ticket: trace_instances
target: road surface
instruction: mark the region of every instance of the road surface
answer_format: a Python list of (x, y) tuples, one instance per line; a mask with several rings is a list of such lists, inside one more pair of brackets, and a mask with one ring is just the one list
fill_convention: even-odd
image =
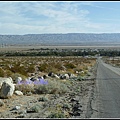
[(99, 58), (98, 61), (97, 75), (96, 80), (96, 87), (94, 99), (93, 99), (91, 107), (92, 107), (93, 113), (91, 116), (91, 118), (120, 118), (120, 68), (115, 68), (108, 65), (104, 63)]

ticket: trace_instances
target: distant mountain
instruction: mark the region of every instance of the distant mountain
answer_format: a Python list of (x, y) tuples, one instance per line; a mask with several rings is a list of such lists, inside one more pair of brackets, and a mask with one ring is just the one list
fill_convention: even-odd
[(113, 43), (120, 43), (120, 33), (103, 33), (99, 34), (91, 33), (68, 33), (66, 34), (33, 34), (17, 35), (0, 35), (0, 44), (15, 45), (31, 45), (35, 44), (40, 45), (82, 45), (89, 44), (93, 45), (92, 44)]

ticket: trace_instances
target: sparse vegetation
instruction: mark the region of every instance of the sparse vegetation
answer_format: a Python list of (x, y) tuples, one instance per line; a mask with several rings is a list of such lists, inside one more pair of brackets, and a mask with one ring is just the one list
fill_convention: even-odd
[[(14, 105), (14, 99), (18, 100), (15, 105), (18, 107), (16, 104), (21, 103), (19, 104), (24, 106), (18, 106), (24, 108), (22, 111), (19, 112), (23, 113), (24, 111), (23, 110), (27, 111), (23, 114), (14, 114), (14, 116), (19, 117), (26, 117), (23, 115), (30, 115), (30, 117), (33, 113), (38, 114), (37, 118), (38, 117), (42, 116), (42, 114), (47, 118), (69, 118), (75, 115), (77, 114), (75, 112), (74, 115), (70, 114), (75, 111), (72, 109), (74, 106), (73, 102), (69, 103), (72, 99), (76, 99), (77, 96), (81, 96), (87, 93), (86, 86), (87, 85), (82, 83), (86, 80), (84, 80), (84, 76), (87, 76), (89, 69), (90, 68), (94, 66), (96, 62), (96, 58), (89, 57), (75, 56), (70, 56), (69, 55), (66, 50), (66, 53), (68, 56), (60, 56), (56, 53), (59, 56), (54, 56), (50, 55), (49, 49), (45, 49), (48, 50), (50, 56), (35, 56), (31, 53), (34, 56), (21, 56), (7, 57), (10, 55), (4, 57), (0, 57), (0, 75), (3, 77), (11, 77), (15, 83), (15, 91), (20, 91), (24, 94), (22, 95), (13, 94), (13, 95), (11, 99)], [(9, 107), (9, 103), (5, 103), (7, 107)], [(23, 80), (17, 78), (19, 77), (23, 78), (21, 79)], [(40, 80), (44, 80), (41, 83)], [(45, 111), (45, 114), (41, 113)], [(45, 78), (42, 76), (46, 76)], [(43, 84), (44, 82), (45, 80), (45, 84)], [(28, 113), (32, 113), (31, 115)], [(14, 111), (9, 111), (12, 112)]]
[[(27, 77), (30, 77), (30, 74), (33, 73), (40, 73), (42, 72), (48, 74), (49, 72), (60, 73), (64, 73), (71, 72), (75, 74), (76, 74), (76, 69), (79, 73), (81, 70), (83, 71), (88, 69), (88, 66), (93, 66), (96, 61), (95, 60), (97, 59), (93, 58), (75, 57), (60, 57), (50, 56), (48, 57), (1, 57), (0, 60), (1, 67), (0, 70), (0, 76), (5, 77), (10, 75), (14, 80), (15, 78), (15, 76), (19, 76), (23, 77), (24, 80), (26, 76)], [(20, 75), (17, 75), (18, 74)]]
[[(37, 76), (40, 76), (44, 74), (49, 74), (47, 73), (52, 72), (56, 74), (74, 74), (78, 76), (79, 77), (75, 79), (77, 79), (80, 81), (87, 73), (88, 68), (90, 65), (90, 67), (94, 65), (96, 61), (96, 59), (94, 58), (88, 58), (71, 56), (67, 57), (61, 57), (50, 56), (46, 57), (1, 57), (0, 60), (1, 67), (0, 68), (0, 77), (11, 77), (13, 80), (14, 81), (19, 77), (21, 77), (23, 81), (26, 81), (29, 76), (30, 78), (33, 73), (34, 77), (36, 72)], [(69, 91), (68, 85), (72, 87), (70, 83), (68, 83), (68, 81), (63, 82), (59, 79), (53, 78), (52, 79), (48, 79), (48, 83), (47, 85), (41, 84), (28, 84), (30, 85), (24, 84), (17, 84), (15, 89), (18, 90), (22, 91), (24, 95), (27, 95), (28, 93), (37, 94), (63, 94)], [(74, 80), (74, 77), (73, 78)]]

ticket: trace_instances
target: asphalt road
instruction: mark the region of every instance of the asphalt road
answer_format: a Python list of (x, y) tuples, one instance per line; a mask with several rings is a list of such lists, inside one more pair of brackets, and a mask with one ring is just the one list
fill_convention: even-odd
[(120, 69), (114, 69), (108, 65), (107, 65), (104, 63), (99, 59), (98, 60), (97, 76), (96, 81), (96, 90), (95, 99), (92, 101), (93, 105), (92, 103), (93, 115), (92, 114), (91, 118), (120, 118), (120, 73), (119, 71)]

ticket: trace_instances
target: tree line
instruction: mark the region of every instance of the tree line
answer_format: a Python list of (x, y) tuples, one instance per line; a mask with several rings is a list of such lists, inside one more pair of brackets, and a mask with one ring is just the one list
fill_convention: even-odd
[(97, 49), (98, 50), (94, 49), (96, 50), (92, 49), (52, 49), (46, 48), (48, 49), (41, 48), (43, 49), (35, 50), (37, 49), (32, 49), (28, 51), (14, 51), (0, 52), (0, 56), (97, 56), (95, 55), (104, 56), (110, 56), (108, 57), (120, 56), (120, 51), (118, 50), (113, 50)]

